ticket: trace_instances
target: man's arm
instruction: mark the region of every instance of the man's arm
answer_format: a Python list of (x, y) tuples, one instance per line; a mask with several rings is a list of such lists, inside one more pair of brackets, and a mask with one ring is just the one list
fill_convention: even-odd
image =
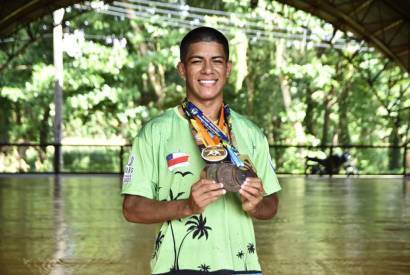
[(192, 186), (190, 196), (188, 199), (177, 200), (173, 201), (158, 201), (135, 195), (125, 195), (123, 203), (123, 215), (129, 222), (142, 223), (146, 224), (163, 222), (169, 220), (173, 220), (182, 218), (196, 214), (202, 213), (209, 204), (215, 201), (220, 197), (225, 194), (225, 191), (222, 184), (218, 184), (213, 181), (201, 179)]
[(255, 218), (260, 219), (270, 219), (274, 217), (277, 212), (279, 200), (275, 193), (264, 197), (264, 191), (262, 183), (259, 178), (248, 178), (245, 182), (241, 187), (240, 194), (242, 205), (243, 210)]
[(159, 223), (167, 220), (171, 220), (178, 219), (191, 215), (191, 209), (190, 211), (186, 198), (185, 200), (165, 201), (158, 201), (140, 196), (134, 195), (125, 195), (123, 203), (123, 214), (127, 221), (137, 223), (142, 223), (146, 224), (155, 223)]

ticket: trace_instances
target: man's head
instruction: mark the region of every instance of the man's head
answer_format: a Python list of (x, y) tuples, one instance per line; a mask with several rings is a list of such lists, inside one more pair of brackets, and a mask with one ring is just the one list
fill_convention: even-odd
[(195, 43), (200, 42), (215, 42), (222, 45), (224, 50), (226, 61), (229, 61), (229, 45), (228, 41), (224, 35), (216, 29), (208, 27), (199, 27), (192, 30), (185, 35), (180, 44), (180, 61), (185, 62), (190, 46)]
[(186, 81), (186, 90), (188, 99), (197, 103), (208, 101), (213, 101), (222, 102), (223, 98), (222, 92), (228, 76), (231, 70), (231, 64), (229, 60), (229, 49), (228, 42), (224, 35), (218, 31), (214, 29), (206, 27), (200, 27), (189, 32), (183, 39), (180, 47), (181, 59), (177, 67), (179, 75)]

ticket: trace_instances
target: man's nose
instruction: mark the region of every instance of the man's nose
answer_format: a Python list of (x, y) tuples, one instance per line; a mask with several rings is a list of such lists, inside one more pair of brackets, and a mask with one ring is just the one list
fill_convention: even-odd
[(204, 73), (208, 74), (212, 73), (213, 69), (212, 64), (210, 61), (205, 61), (204, 63), (203, 61), (202, 73)]

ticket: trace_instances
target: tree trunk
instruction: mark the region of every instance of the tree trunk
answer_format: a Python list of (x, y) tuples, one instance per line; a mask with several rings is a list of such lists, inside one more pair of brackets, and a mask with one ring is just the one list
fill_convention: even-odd
[[(162, 106), (165, 95), (165, 70), (161, 64), (155, 65), (149, 62), (147, 69), (147, 74), (150, 85), (152, 88), (156, 97), (156, 102), (159, 108)], [(145, 56), (149, 54), (149, 46), (146, 42), (142, 42), (136, 47), (141, 56)], [(138, 24), (134, 23), (136, 24), (132, 24), (134, 32), (138, 33), (142, 32)], [(158, 47), (156, 50), (159, 51)]]
[[(290, 121), (292, 124), (295, 131), (296, 138), (297, 144), (304, 144), (306, 140), (304, 131), (302, 125), (301, 121), (298, 121), (297, 114), (292, 108), (292, 99), (291, 95), (289, 82), (287, 76), (281, 71), (278, 76), (281, 88), (282, 96), (285, 109)], [(277, 68), (284, 68), (288, 65), (285, 59), (285, 39), (279, 39), (276, 44), (276, 64)]]
[[(396, 148), (391, 148), (389, 151), (389, 156), (388, 154), (389, 160), (389, 171), (393, 171), (397, 169), (400, 169), (401, 165), (402, 159), (400, 156), (400, 148), (398, 147)], [(400, 116), (397, 116), (397, 117), (393, 125), (392, 129), (390, 133), (389, 140), (390, 145), (395, 146), (399, 146), (400, 144), (400, 136), (399, 132), (400, 122)]]
[(331, 106), (332, 106), (331, 101), (331, 97), (330, 95), (326, 95), (324, 102), (324, 106), (323, 123), (322, 132), (321, 145), (323, 146), (328, 145), (329, 141), (329, 131), (330, 125), (329, 127), (330, 122)]
[[(50, 108), (51, 107), (47, 106), (44, 111), (42, 120), (41, 120), (39, 132), (39, 138), (40, 144), (44, 144), (48, 142), (49, 128), (49, 124), (50, 112)], [(46, 158), (46, 153), (47, 147), (45, 146), (41, 146), (40, 155), (40, 159), (42, 163)]]
[(0, 96), (0, 110), (2, 110), (2, 112), (0, 115), (0, 142), (3, 143), (7, 143), (9, 142), (9, 138), (10, 122), (11, 114), (10, 110), (12, 110), (11, 105), (8, 99), (2, 98)]
[(21, 125), (22, 123), (21, 105), (19, 102), (16, 102), (15, 105), (16, 122), (17, 125)]
[(315, 135), (313, 120), (314, 102), (312, 98), (312, 93), (313, 93), (310, 88), (311, 87), (307, 87), (305, 97), (306, 110), (305, 115), (303, 122), (304, 127), (305, 125), (306, 133), (313, 135), (314, 137)]
[(246, 81), (247, 103), (247, 115), (249, 116), (253, 116), (254, 114), (254, 104), (255, 86), (255, 81), (253, 73), (252, 72), (248, 74), (245, 80)]
[(340, 94), (338, 102), (339, 102), (339, 115), (338, 128), (339, 144), (350, 144), (350, 135), (348, 125), (348, 98), (350, 90), (350, 85), (349, 85), (343, 89), (341, 94)]

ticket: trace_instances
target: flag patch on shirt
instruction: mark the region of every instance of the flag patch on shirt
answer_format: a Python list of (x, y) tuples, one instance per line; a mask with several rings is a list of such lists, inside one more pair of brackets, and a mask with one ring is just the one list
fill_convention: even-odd
[(189, 156), (185, 153), (170, 153), (166, 158), (167, 162), (167, 166), (170, 171), (173, 171), (175, 168), (189, 166), (190, 164), (188, 161)]
[(135, 158), (134, 155), (131, 155), (126, 166), (125, 171), (124, 169), (123, 184), (125, 184), (131, 182), (131, 180), (133, 173), (133, 163)]

